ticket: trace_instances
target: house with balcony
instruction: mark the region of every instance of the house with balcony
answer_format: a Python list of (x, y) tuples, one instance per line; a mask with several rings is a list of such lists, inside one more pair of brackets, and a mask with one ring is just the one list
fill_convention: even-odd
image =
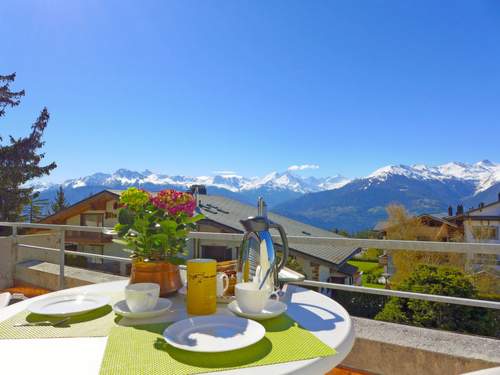
[[(332, 282), (353, 285), (361, 285), (361, 276), (357, 268), (346, 262), (361, 249), (350, 246), (305, 244), (290, 248), (290, 256), (300, 267), (300, 272), (312, 280)], [(104, 190), (46, 218), (40, 223), (91, 226), (113, 227), (117, 223), (118, 203), (121, 190)], [(205, 189), (198, 189), (197, 200), (198, 211), (206, 217), (197, 224), (200, 232), (231, 233), (244, 233), (240, 220), (257, 215), (257, 208), (226, 197), (207, 195)], [(67, 250), (121, 257), (128, 257), (128, 253), (123, 250), (123, 246), (112, 242), (112, 237), (106, 234), (69, 231), (65, 239)], [(221, 261), (236, 259), (238, 247), (220, 244), (205, 240), (198, 242), (190, 241), (188, 247), (188, 257), (197, 256), (211, 258)], [(269, 212), (268, 216), (271, 220), (282, 224), (288, 236), (303, 236), (336, 238), (341, 236), (332, 232), (312, 226)], [(123, 263), (119, 265), (115, 262), (100, 258), (80, 259), (68, 258), (68, 264), (83, 266), (124, 275), (127, 274), (129, 265)], [(88, 262), (85, 264), (77, 264), (80, 262)]]
[[(475, 208), (464, 211), (462, 206), (458, 207), (456, 215), (445, 218), (454, 223), (461, 228), (463, 232), (464, 242), (473, 243), (485, 243), (500, 244), (500, 192), (496, 201), (487, 204), (481, 203)], [(472, 269), (476, 271), (495, 272), (500, 273), (500, 256), (484, 254), (469, 255), (469, 259)]]

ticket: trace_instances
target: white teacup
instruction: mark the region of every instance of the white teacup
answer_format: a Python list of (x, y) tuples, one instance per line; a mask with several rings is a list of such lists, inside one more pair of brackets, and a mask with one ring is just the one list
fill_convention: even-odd
[(137, 283), (126, 286), (125, 291), (125, 297), (127, 305), (132, 312), (143, 312), (152, 310), (157, 304), (159, 296), (160, 290), (160, 286), (155, 283)]
[(250, 313), (258, 313), (262, 312), (272, 294), (278, 296), (278, 294), (269, 288), (264, 286), (262, 289), (259, 289), (259, 285), (257, 283), (249, 282), (236, 284), (235, 289), (235, 294), (237, 302), (239, 307), (243, 312)]

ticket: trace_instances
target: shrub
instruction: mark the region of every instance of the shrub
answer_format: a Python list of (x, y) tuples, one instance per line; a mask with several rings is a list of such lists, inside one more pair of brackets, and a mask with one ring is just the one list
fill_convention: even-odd
[[(500, 336), (500, 314), (487, 309), (474, 307), (401, 298), (392, 298), (385, 305), (382, 311), (376, 315), (375, 319), (430, 328), (437, 328), (461, 332), (493, 336)], [(478, 296), (469, 276), (456, 269), (441, 266), (419, 265), (399, 286), (399, 290), (431, 294), (469, 298), (477, 298)]]

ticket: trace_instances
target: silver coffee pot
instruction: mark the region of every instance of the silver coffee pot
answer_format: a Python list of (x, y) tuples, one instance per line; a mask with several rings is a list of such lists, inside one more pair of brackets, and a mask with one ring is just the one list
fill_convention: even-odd
[[(285, 231), (281, 225), (270, 220), (264, 216), (257, 216), (248, 218), (240, 221), (246, 231), (238, 255), (238, 282), (255, 282), (261, 287), (266, 287), (273, 290), (279, 288), (278, 272), (285, 266), (289, 251), (288, 243)], [(278, 260), (277, 254), (270, 231), (272, 229), (277, 229), (280, 234), (282, 242), (282, 250), (281, 259)]]

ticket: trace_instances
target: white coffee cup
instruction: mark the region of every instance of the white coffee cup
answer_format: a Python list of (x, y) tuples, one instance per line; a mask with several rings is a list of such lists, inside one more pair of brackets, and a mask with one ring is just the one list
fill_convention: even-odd
[(249, 282), (242, 283), (236, 284), (235, 289), (235, 294), (237, 302), (239, 307), (243, 312), (250, 313), (258, 313), (262, 312), (268, 301), (271, 295), (276, 295), (278, 298), (278, 294), (271, 289), (265, 286), (261, 289), (259, 289), (259, 285), (257, 283)]
[(157, 304), (159, 296), (160, 290), (160, 286), (155, 283), (137, 283), (126, 286), (125, 291), (125, 297), (127, 305), (132, 312), (143, 312), (152, 310)]
[(217, 297), (222, 297), (229, 287), (229, 278), (226, 273), (222, 272), (218, 272), (216, 276), (216, 293)]

